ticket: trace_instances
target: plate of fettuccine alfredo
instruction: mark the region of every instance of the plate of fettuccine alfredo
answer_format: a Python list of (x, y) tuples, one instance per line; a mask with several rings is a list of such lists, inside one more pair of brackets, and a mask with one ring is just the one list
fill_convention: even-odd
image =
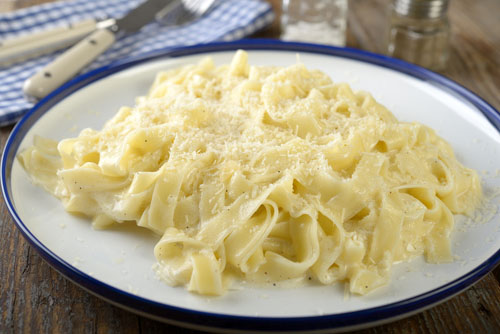
[(435, 73), (394, 59), (357, 50), (314, 45), (255, 40), (205, 45), (167, 51), (101, 68), (80, 76), (38, 103), (16, 126), (7, 142), (2, 161), (2, 184), (5, 200), (18, 228), (37, 251), (64, 276), (101, 297), (130, 310), (182, 326), (215, 331), (285, 331), (346, 330), (394, 320), (430, 307), (465, 289), (491, 270), (500, 258), (499, 178), (500, 116), (490, 105), (463, 87)]

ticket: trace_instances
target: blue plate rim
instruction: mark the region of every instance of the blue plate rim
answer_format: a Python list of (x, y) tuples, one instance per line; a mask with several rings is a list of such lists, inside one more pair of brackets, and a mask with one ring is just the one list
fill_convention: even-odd
[(24, 224), (15, 210), (11, 196), (10, 171), (18, 148), (24, 136), (38, 119), (53, 106), (81, 88), (102, 78), (137, 65), (169, 57), (174, 58), (211, 52), (221, 52), (239, 49), (289, 51), (312, 53), (347, 58), (391, 69), (424, 81), (452, 93), (473, 104), (493, 125), (500, 133), (500, 113), (479, 96), (455, 82), (441, 75), (418, 66), (393, 58), (352, 48), (344, 48), (322, 45), (262, 39), (253, 39), (230, 42), (218, 42), (185, 47), (165, 49), (111, 64), (88, 72), (77, 77), (56, 90), (36, 104), (17, 124), (12, 131), (6, 143), (1, 160), (1, 187), (6, 205), (17, 227), (26, 239), (50, 265), (69, 279), (92, 293), (117, 305), (150, 317), (183, 326), (206, 330), (243, 331), (294, 332), (336, 330), (343, 330), (370, 324), (386, 322), (412, 314), (441, 302), (464, 290), (488, 273), (500, 260), (500, 250), (468, 273), (442, 286), (414, 297), (382, 306), (356, 311), (336, 314), (301, 317), (258, 317), (229, 315), (198, 311), (152, 301), (121, 290), (93, 278), (61, 259), (36, 238)]

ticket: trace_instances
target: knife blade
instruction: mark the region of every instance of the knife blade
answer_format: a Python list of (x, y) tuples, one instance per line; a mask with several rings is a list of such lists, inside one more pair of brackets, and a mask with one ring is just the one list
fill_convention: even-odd
[(116, 40), (127, 34), (130, 34), (138, 31), (144, 26), (155, 19), (156, 14), (174, 0), (146, 0), (123, 17), (115, 20), (109, 27), (97, 29), (91, 34), (75, 45), (30, 78), (24, 82), (23, 92), (30, 97), (40, 99), (69, 80), (101, 54), (107, 50)]

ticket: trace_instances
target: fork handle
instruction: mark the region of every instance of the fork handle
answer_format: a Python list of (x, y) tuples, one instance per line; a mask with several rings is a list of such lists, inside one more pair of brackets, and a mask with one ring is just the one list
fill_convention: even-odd
[(24, 93), (34, 98), (41, 99), (73, 77), (82, 69), (110, 47), (116, 39), (114, 33), (107, 29), (97, 29), (94, 33), (87, 37), (64, 53), (55, 60), (26, 81), (23, 88)]
[(0, 66), (8, 65), (42, 55), (64, 48), (73, 44), (96, 29), (96, 21), (93, 19), (88, 19), (69, 26), (60, 27), (40, 32), (2, 41), (0, 47)]

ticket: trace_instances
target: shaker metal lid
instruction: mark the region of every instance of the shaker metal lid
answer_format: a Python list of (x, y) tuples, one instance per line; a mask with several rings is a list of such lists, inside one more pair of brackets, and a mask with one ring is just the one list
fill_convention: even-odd
[(442, 16), (446, 11), (448, 6), (449, 0), (393, 0), (393, 7), (396, 12), (401, 15), (410, 17), (418, 19), (429, 19), (438, 18)]

